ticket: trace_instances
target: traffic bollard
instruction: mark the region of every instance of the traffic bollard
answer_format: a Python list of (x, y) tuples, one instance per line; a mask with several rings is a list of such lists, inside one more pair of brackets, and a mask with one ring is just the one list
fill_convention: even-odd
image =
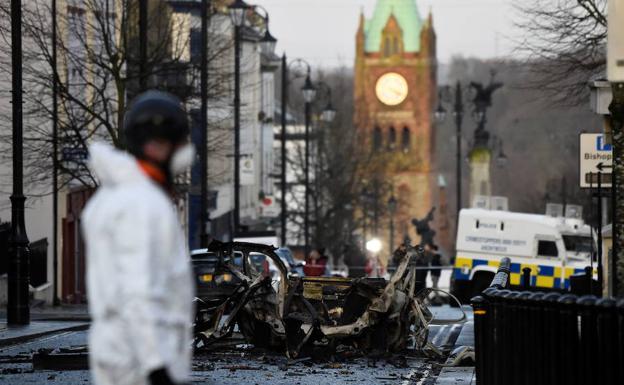
[(497, 364), (498, 373), (496, 373), (495, 382), (497, 384), (505, 384), (509, 383), (510, 379), (512, 364), (512, 358), (514, 353), (511, 336), (513, 335), (513, 329), (510, 308), (507, 303), (508, 297), (512, 294), (511, 290), (500, 290), (497, 294), (497, 300), (499, 301), (500, 317), (496, 326), (500, 328), (500, 340), (501, 354), (496, 355), (494, 359)]
[(531, 268), (527, 267), (524, 267), (522, 270), (522, 284), (523, 288), (528, 289), (531, 285)]
[(512, 385), (521, 385), (520, 374), (524, 369), (520, 366), (521, 358), (516, 352), (523, 342), (523, 339), (518, 332), (518, 331), (522, 325), (519, 321), (521, 311), (517, 300), (521, 293), (520, 292), (512, 291), (506, 296), (505, 305), (508, 323), (508, 337), (510, 346), (508, 348), (508, 354), (505, 355), (503, 359), (509, 361), (510, 367), (508, 373), (510, 377), (508, 383)]
[[(530, 360), (533, 355), (532, 347), (534, 339), (533, 335), (534, 325), (531, 324), (531, 313), (529, 297), (530, 297), (532, 293), (528, 291), (519, 292), (516, 302), (517, 316), (517, 334), (519, 343), (518, 345), (517, 364), (519, 368), (530, 368), (531, 366)], [(517, 379), (516, 383), (520, 385), (532, 385), (529, 378), (532, 374), (530, 370), (523, 369), (516, 372)]]
[(580, 331), (579, 348), (577, 349), (579, 362), (577, 366), (580, 372), (579, 380), (584, 384), (589, 384), (594, 382), (595, 369), (598, 367), (597, 358), (598, 354), (597, 347), (596, 307), (595, 306), (597, 298), (592, 295), (586, 295), (577, 299), (577, 305), (580, 322)]
[(576, 301), (578, 297), (572, 294), (565, 294), (558, 299), (559, 309), (559, 330), (554, 330), (560, 334), (560, 338), (561, 346), (560, 353), (562, 357), (563, 370), (559, 373), (559, 379), (556, 383), (560, 383), (568, 385), (586, 385), (579, 382), (577, 370), (578, 361), (576, 353), (578, 349), (578, 325), (576, 309)]
[(597, 300), (596, 305), (598, 312), (597, 320), (598, 340), (598, 351), (600, 355), (598, 362), (599, 367), (595, 371), (599, 376), (597, 383), (608, 385), (617, 385), (616, 381), (618, 366), (618, 336), (616, 307), (617, 301), (611, 298), (605, 298)]
[(617, 375), (617, 384), (624, 384), (624, 299), (622, 299), (617, 302), (618, 324), (618, 329), (619, 331), (617, 339), (618, 339), (618, 355), (619, 361), (617, 366), (618, 370)]
[(488, 340), (489, 340), (488, 336), (492, 331), (488, 321), (488, 314), (489, 310), (488, 301), (482, 296), (475, 296), (471, 301), (474, 317), (475, 353), (475, 371), (477, 383), (479, 385), (493, 385), (486, 373), (486, 362), (489, 362), (490, 356), (488, 353), (490, 348)]
[(510, 291), (508, 290), (497, 290), (490, 294), (491, 301), (490, 306), (490, 320), (492, 321), (493, 329), (493, 337), (497, 351), (493, 352), (491, 356), (493, 360), (496, 360), (495, 364), (487, 365), (487, 372), (491, 379), (493, 384), (498, 384), (503, 383), (506, 379), (504, 372), (503, 364), (498, 361), (498, 357), (505, 354), (504, 349), (504, 345), (506, 344), (504, 335), (506, 326), (505, 323), (503, 296)]
[(544, 357), (544, 349), (534, 349), (534, 343), (541, 340), (543, 344), (546, 340), (546, 331), (544, 328), (544, 321), (543, 300), (544, 292), (533, 292), (527, 299), (529, 307), (529, 322), (530, 334), (528, 361), (529, 375), (527, 384), (534, 385), (544, 384), (545, 372), (544, 362), (550, 360), (550, 357)]
[(542, 299), (543, 309), (544, 315), (542, 328), (544, 332), (543, 340), (545, 344), (544, 349), (541, 349), (544, 359), (542, 363), (543, 369), (542, 383), (548, 385), (557, 383), (561, 378), (561, 374), (564, 368), (562, 356), (560, 348), (561, 344), (559, 316), (559, 306), (558, 301), (562, 294), (552, 292), (544, 295)]
[[(488, 303), (488, 308), (487, 319), (489, 331), (486, 335), (487, 337), (486, 343), (487, 345), (486, 357), (491, 357), (497, 354), (497, 332), (501, 329), (498, 325), (498, 320), (496, 300), (495, 293), (500, 290), (494, 287), (490, 287), (483, 291), (483, 295)], [(487, 380), (487, 383), (491, 384), (495, 383), (494, 378), (496, 367), (496, 365), (489, 365), (486, 363), (483, 367), (485, 371), (483, 375)]]

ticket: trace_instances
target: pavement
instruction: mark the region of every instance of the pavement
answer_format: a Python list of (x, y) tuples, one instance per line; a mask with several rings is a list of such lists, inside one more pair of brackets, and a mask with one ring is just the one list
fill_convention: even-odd
[(89, 322), (79, 321), (40, 321), (34, 320), (29, 325), (21, 326), (8, 326), (6, 322), (0, 321), (0, 347), (9, 346), (28, 341), (49, 335), (54, 334), (71, 331), (87, 330), (89, 326)]
[[(404, 385), (446, 385), (455, 384), (468, 385), (474, 383), (474, 367), (444, 367), (445, 359), (427, 357), (416, 351), (410, 351), (388, 357), (366, 357), (359, 355), (340, 355), (313, 360), (309, 358), (289, 362), (284, 356), (259, 349), (247, 344), (241, 338), (232, 340), (219, 349), (196, 354), (193, 361), (192, 384), (205, 384), (238, 385), (242, 384), (317, 385), (321, 383), (331, 383), (337, 385), (355, 384)], [(71, 308), (66, 314), (58, 309), (41, 310), (34, 316), (30, 326), (8, 327), (0, 321), (0, 384), (92, 384), (88, 370), (34, 370), (32, 358), (33, 353), (45, 349), (71, 349), (87, 345), (88, 322), (80, 319), (86, 316), (86, 309)], [(430, 326), (429, 341), (447, 351), (451, 351), (461, 345), (474, 346), (471, 309), (465, 307), (469, 320), (466, 324), (434, 325)], [(431, 308), (437, 319), (454, 320), (461, 315), (460, 309), (444, 306)]]

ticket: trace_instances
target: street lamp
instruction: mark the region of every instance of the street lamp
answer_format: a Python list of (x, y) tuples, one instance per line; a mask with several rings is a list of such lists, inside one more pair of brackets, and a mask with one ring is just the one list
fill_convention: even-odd
[(201, 52), (200, 75), (201, 98), (200, 113), (201, 134), (200, 157), (200, 163), (199, 168), (201, 172), (200, 183), (200, 243), (203, 248), (208, 247), (208, 241), (207, 224), (209, 219), (208, 206), (208, 127), (207, 115), (208, 113), (207, 107), (208, 99), (208, 70), (207, 66), (208, 58), (208, 25), (209, 9), (208, 0), (202, 0), (201, 5)]
[(396, 212), (397, 206), (397, 201), (393, 194), (392, 194), (387, 203), (390, 216), (390, 238), (389, 240), (390, 252), (391, 254), (394, 250), (394, 217)]
[(256, 9), (260, 9), (264, 12), (264, 16), (260, 16), (264, 19), (265, 29), (263, 37), (260, 40), (260, 45), (262, 53), (268, 56), (270, 56), (274, 54), (277, 39), (270, 33), (269, 28), (269, 14), (267, 10), (263, 7), (258, 5), (254, 5), (253, 8)]
[(229, 14), (233, 24), (237, 27), (239, 27), (243, 25), (245, 18), (245, 13), (250, 7), (245, 1), (241, 0), (235, 0), (229, 7)]
[(304, 167), (305, 199), (304, 222), (305, 251), (305, 255), (308, 255), (309, 251), (309, 189), (310, 191), (309, 174), (310, 153), (309, 149), (310, 135), (311, 107), (311, 104), (316, 95), (316, 89), (312, 83), (310, 76), (310, 69), (308, 66), (308, 72), (302, 90), (305, 103), (305, 133), (304, 137), (305, 145), (305, 163)]
[(51, 9), (51, 17), (52, 31), (51, 35), (52, 45), (51, 53), (52, 81), (53, 81), (52, 88), (52, 161), (53, 165), (52, 170), (52, 217), (53, 222), (52, 226), (53, 268), (53, 305), (57, 307), (60, 303), (57, 295), (58, 289), (58, 192), (58, 173), (59, 169), (58, 158), (58, 122), (58, 95), (59, 81), (57, 69), (57, 34), (58, 30), (57, 15), (57, 0), (52, 0)]
[(336, 114), (336, 110), (334, 108), (332, 104), (332, 90), (330, 86), (326, 82), (322, 81), (318, 81), (316, 84), (317, 91), (314, 97), (318, 96), (318, 90), (324, 90), (324, 95), (327, 99), (327, 103), (325, 107), (321, 112), (321, 117), (320, 115), (321, 120), (327, 123), (331, 123), (335, 118)]
[(372, 270), (369, 276), (377, 278), (380, 272), (378, 255), (382, 248), (382, 242), (377, 238), (373, 238), (367, 242), (365, 246), (367, 251), (369, 251), (372, 255), (373, 261)]
[(314, 99), (316, 95), (316, 89), (312, 83), (310, 76), (310, 68), (308, 68), (308, 70), (304, 85), (302, 88), (302, 91), (305, 103), (311, 103)]
[(7, 288), (8, 292), (7, 305), (7, 324), (12, 325), (25, 325), (30, 323), (29, 300), (29, 264), (30, 256), (29, 241), (26, 233), (24, 204), (26, 199), (23, 193), (23, 109), (22, 58), (22, 21), (21, 0), (11, 0), (11, 52), (12, 74), (12, 114), (13, 190), (10, 198), (11, 204), (11, 233), (9, 239), (9, 256)]
[[(285, 245), (287, 241), (286, 239), (287, 227), (287, 206), (286, 201), (287, 179), (286, 171), (287, 157), (286, 151), (287, 131), (287, 114), (288, 92), (289, 78), (288, 74), (290, 66), (295, 65), (303, 65), (307, 67), (306, 75), (309, 77), (311, 70), (309, 63), (302, 59), (298, 59), (288, 62), (286, 54), (283, 54), (282, 59), (281, 94), (281, 155), (281, 181), (280, 185), (281, 193), (281, 214), (280, 218), (281, 226), (281, 244)], [(310, 100), (314, 99), (315, 93), (311, 95), (309, 90), (304, 93), (304, 101), (307, 97), (312, 96)], [(311, 80), (307, 86), (312, 86)]]
[(260, 42), (262, 52), (267, 55), (272, 55), (274, 52), (277, 40), (276, 38), (271, 35), (268, 26), (268, 16), (267, 18), (267, 25), (264, 36), (263, 37)]
[(381, 241), (377, 238), (373, 238), (367, 242), (366, 243), (366, 249), (370, 252), (376, 254), (380, 252), (382, 248), (382, 245)]
[[(324, 170), (324, 146), (325, 140), (323, 124), (317, 124), (316, 131), (314, 137), (316, 141), (316, 161), (314, 164), (314, 218), (316, 239), (321, 239), (321, 231), (322, 227), (320, 219), (320, 207), (319, 200), (323, 198), (322, 189), (323, 184), (321, 180), (322, 170)], [(324, 123), (328, 126), (334, 119), (336, 115), (336, 111), (332, 105), (331, 87), (325, 82), (321, 80), (315, 83), (316, 92), (315, 97), (317, 106), (326, 103), (323, 109), (320, 113), (320, 122)]]
[[(249, 7), (243, 0), (235, 0), (229, 7), (229, 13), (234, 27), (235, 37), (234, 35), (235, 45), (235, 64), (234, 115), (234, 198), (234, 233), (238, 232), (240, 224), (240, 59), (241, 29), (245, 20), (245, 15)], [(235, 235), (231, 234), (232, 238)]]
[[(463, 120), (464, 108), (462, 89), (460, 82), (457, 82), (455, 88), (455, 98), (452, 112), (455, 119), (456, 135), (456, 202), (457, 206), (456, 221), (457, 225), (459, 222), (459, 213), (462, 207), (461, 193), (462, 189), (461, 150), (461, 133)], [(446, 117), (447, 113), (442, 104), (443, 99), (442, 96), (442, 91), (439, 94), (439, 103), (435, 113), (436, 119), (441, 123)]]
[(336, 114), (336, 110), (335, 110), (332, 105), (330, 100), (327, 105), (323, 111), (321, 115), (321, 119), (325, 122), (328, 123), (332, 122), (335, 118)]

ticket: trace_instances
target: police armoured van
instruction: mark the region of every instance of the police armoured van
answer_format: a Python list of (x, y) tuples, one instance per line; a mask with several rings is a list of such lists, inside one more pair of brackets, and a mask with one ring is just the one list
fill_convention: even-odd
[(456, 243), (456, 255), (452, 278), (452, 292), (459, 298), (465, 301), (485, 289), (490, 283), (498, 268), (501, 257), (510, 257), (511, 263), (510, 285), (515, 286), (520, 285), (522, 272), (525, 267), (531, 268), (531, 286), (538, 287), (542, 290), (565, 290), (569, 288), (571, 275), (582, 272), (589, 265), (593, 242), (591, 229), (579, 216), (575, 218), (560, 216), (529, 214), (495, 210), (473, 208), (461, 210)]

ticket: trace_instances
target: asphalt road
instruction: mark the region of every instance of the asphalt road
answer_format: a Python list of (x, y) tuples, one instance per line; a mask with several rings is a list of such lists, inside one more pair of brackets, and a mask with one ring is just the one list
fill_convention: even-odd
[[(347, 352), (331, 357), (323, 357), (311, 358), (290, 362), (282, 355), (256, 349), (240, 340), (234, 340), (217, 350), (196, 354), (193, 361), (192, 383), (199, 384), (242, 385), (240, 384), (317, 385), (330, 383), (335, 385), (352, 384), (406, 385), (419, 384), (434, 384), (440, 368), (437, 364), (444, 362), (444, 358), (434, 359), (424, 357), (421, 353), (408, 351), (404, 354), (381, 358), (363, 357), (356, 352)], [(51, 370), (33, 370), (31, 355), (42, 348), (54, 348), (87, 345), (87, 331), (74, 331), (61, 333), (37, 339), (29, 342), (0, 349), (0, 385), (11, 384), (92, 384), (88, 370), (61, 371)], [(430, 340), (437, 344), (452, 346), (462, 326), (433, 326), (430, 330)], [(457, 318), (456, 309), (436, 309), (441, 318)]]

